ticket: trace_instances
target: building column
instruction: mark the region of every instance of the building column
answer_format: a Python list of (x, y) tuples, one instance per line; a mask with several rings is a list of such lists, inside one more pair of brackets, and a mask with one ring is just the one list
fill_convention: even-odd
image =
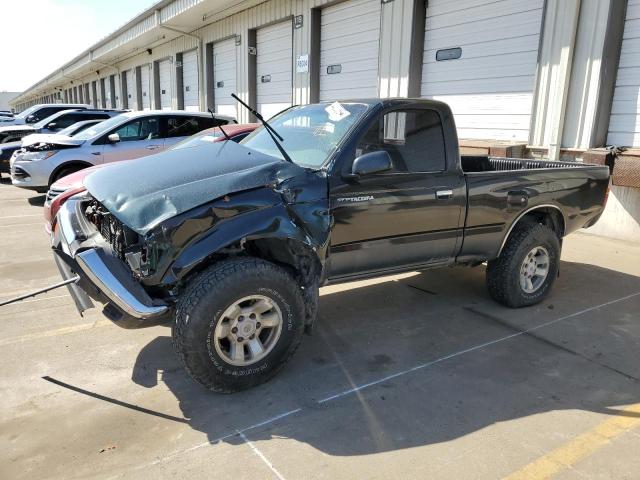
[(532, 112), (530, 139), (529, 143), (534, 147), (548, 148), (548, 158), (556, 160), (560, 158), (560, 150), (572, 65), (573, 53), (575, 44), (581, 0), (547, 0), (545, 8), (545, 15), (539, 55), (534, 102)]
[(378, 75), (379, 79), (378, 92), (380, 98), (418, 96), (422, 62), (424, 34), (424, 24), (426, 13), (426, 5), (424, 0), (395, 0), (382, 2)]
[(548, 158), (555, 160), (561, 159), (561, 149), (575, 149), (584, 150), (605, 145), (624, 24), (626, 2), (618, 0), (547, 0), (539, 58), (529, 143), (531, 147), (548, 150)]

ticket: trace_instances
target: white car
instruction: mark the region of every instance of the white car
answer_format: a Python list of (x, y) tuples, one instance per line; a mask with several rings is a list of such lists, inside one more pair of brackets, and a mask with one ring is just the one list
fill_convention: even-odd
[(22, 148), (14, 153), (10, 161), (10, 172), (13, 185), (44, 192), (55, 181), (76, 171), (95, 165), (137, 158), (157, 153), (185, 138), (208, 128), (235, 122), (234, 118), (228, 116), (212, 115), (208, 113), (165, 110), (161, 111), (141, 111), (124, 113), (105, 121), (70, 138), (59, 137)]

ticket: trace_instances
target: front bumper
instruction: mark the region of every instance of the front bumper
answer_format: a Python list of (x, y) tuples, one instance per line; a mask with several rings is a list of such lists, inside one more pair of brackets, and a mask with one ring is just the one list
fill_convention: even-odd
[(46, 160), (36, 161), (23, 161), (17, 160), (15, 154), (10, 161), (10, 173), (13, 185), (24, 188), (33, 189), (47, 189), (49, 178), (52, 172), (52, 167)]
[(56, 226), (52, 236), (52, 245), (56, 262), (63, 278), (68, 279), (75, 275), (80, 275), (80, 282), (67, 286), (81, 314), (89, 308), (93, 307), (92, 299), (105, 305), (103, 313), (117, 324), (125, 328), (139, 328), (163, 323), (169, 319), (170, 307), (165, 303), (151, 298), (124, 263), (114, 255), (110, 245), (103, 239), (98, 231), (86, 219), (82, 210), (83, 196), (76, 196), (68, 200), (58, 212)]

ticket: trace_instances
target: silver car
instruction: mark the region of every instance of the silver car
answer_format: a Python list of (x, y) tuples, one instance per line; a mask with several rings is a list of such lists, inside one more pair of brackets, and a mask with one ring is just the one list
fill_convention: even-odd
[(44, 191), (58, 179), (89, 166), (141, 157), (162, 151), (175, 143), (204, 129), (235, 122), (234, 118), (228, 116), (212, 115), (208, 113), (163, 110), (128, 112), (105, 121), (70, 138), (56, 138), (48, 142), (29, 146), (15, 152), (10, 160), (10, 171), (13, 185), (24, 188)]

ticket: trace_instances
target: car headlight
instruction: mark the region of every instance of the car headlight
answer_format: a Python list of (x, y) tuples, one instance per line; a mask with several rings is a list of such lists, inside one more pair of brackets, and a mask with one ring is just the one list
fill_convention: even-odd
[(54, 155), (58, 151), (42, 151), (38, 152), (30, 152), (22, 154), (20, 160), (29, 161), (38, 161), (45, 160), (49, 158)]

